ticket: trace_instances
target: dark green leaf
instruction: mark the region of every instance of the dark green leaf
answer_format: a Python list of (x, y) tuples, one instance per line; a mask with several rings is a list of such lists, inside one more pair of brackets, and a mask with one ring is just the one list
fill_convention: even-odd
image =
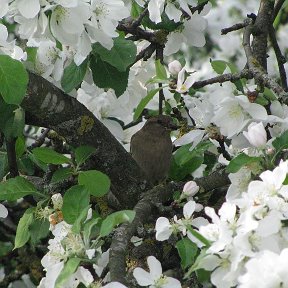
[(15, 148), (17, 158), (20, 158), (24, 153), (26, 149), (26, 145), (24, 137), (19, 137), (16, 139)]
[(90, 199), (88, 190), (83, 186), (81, 185), (75, 185), (77, 186), (73, 186), (65, 192), (63, 199), (63, 204), (62, 209), (64, 220), (69, 224), (73, 224), (81, 214), (82, 210), (86, 208), (89, 204)]
[(62, 77), (61, 81), (61, 85), (64, 91), (68, 93), (68, 92), (72, 91), (75, 87), (79, 86), (80, 84), (83, 80), (87, 70), (88, 64), (88, 59), (86, 59), (78, 66), (76, 65), (74, 61), (68, 66), (64, 69), (63, 77)]
[(78, 166), (79, 166), (85, 162), (96, 150), (96, 148), (91, 146), (81, 146), (75, 149), (75, 159)]
[(93, 45), (93, 52), (98, 54), (102, 60), (108, 63), (120, 71), (125, 72), (130, 65), (133, 64), (136, 58), (136, 53), (137, 51), (136, 46), (133, 41), (120, 37), (113, 39), (114, 43), (114, 44), (111, 50), (104, 48), (101, 44), (97, 43)]
[[(162, 13), (161, 18), (162, 16), (162, 20), (161, 22), (156, 24), (150, 20), (149, 15), (148, 15), (144, 17), (142, 22), (144, 26), (154, 30), (165, 30), (169, 32), (171, 32), (178, 28), (181, 24), (181, 22), (179, 22), (175, 23), (174, 20), (170, 20), (166, 14), (167, 13)], [(165, 33), (162, 37), (166, 36)], [(163, 34), (165, 31), (162, 31)]]
[(28, 208), (20, 219), (19, 223), (18, 224), (16, 233), (14, 249), (19, 248), (25, 245), (29, 240), (31, 235), (29, 229), (30, 224), (32, 223), (34, 218), (34, 214), (35, 208)]
[(110, 180), (108, 176), (99, 171), (93, 170), (91, 170), (87, 171), (79, 172), (78, 181), (80, 185), (84, 185), (86, 187), (90, 194), (96, 197), (100, 197), (104, 195), (109, 191), (110, 187)]
[(0, 112), (1, 118), (0, 125), (0, 129), (4, 134), (6, 138), (12, 138), (17, 137), (22, 135), (25, 123), (25, 114), (23, 109), (15, 105), (11, 105), (4, 102), (2, 98), (0, 98)]
[(208, 283), (210, 280), (211, 275), (211, 271), (207, 271), (203, 269), (199, 269), (195, 271), (197, 278), (200, 283)]
[(132, 222), (135, 216), (135, 211), (131, 210), (122, 210), (124, 211), (119, 211), (111, 214), (106, 217), (103, 221), (100, 230), (100, 236), (103, 237), (109, 235), (116, 226), (120, 224), (128, 221), (130, 223)]
[(70, 163), (71, 161), (70, 159), (63, 155), (53, 150), (46, 147), (37, 147), (32, 150), (33, 155), (39, 160), (45, 163), (54, 164), (59, 164)]
[(73, 173), (73, 169), (68, 167), (63, 167), (65, 168), (60, 168), (56, 170), (53, 174), (51, 181), (51, 183), (56, 183), (64, 180), (70, 177)]
[(204, 152), (208, 150), (213, 144), (209, 141), (205, 141), (197, 145), (194, 149), (190, 151), (192, 145), (190, 144), (184, 145), (177, 150), (174, 154), (172, 158), (169, 176), (172, 180), (178, 181), (183, 180), (186, 176), (190, 174), (200, 167), (204, 160)]
[(7, 153), (5, 152), (1, 152), (0, 150), (0, 182), (2, 181), (3, 177), (7, 174), (9, 169), (8, 168), (8, 162)]
[(175, 181), (180, 181), (184, 179), (185, 177), (189, 175), (196, 170), (202, 165), (204, 161), (204, 157), (200, 155), (199, 156), (195, 156), (185, 163), (184, 165), (180, 166), (175, 162), (175, 158), (172, 158), (171, 165), (169, 173), (169, 178)]
[(6, 103), (19, 105), (22, 101), (25, 95), (27, 87), (28, 81), (28, 74), (24, 67), (24, 65), (19, 61), (13, 59), (9, 56), (5, 55), (0, 55), (0, 92), (2, 96)]
[(34, 220), (29, 227), (29, 229), (31, 237), (31, 241), (34, 245), (38, 243), (39, 243), (40, 240), (48, 236), (49, 232), (50, 223), (49, 222), (46, 218), (45, 220), (39, 219), (34, 219)]
[(95, 54), (91, 56), (90, 65), (94, 82), (98, 87), (103, 88), (111, 88), (115, 90), (115, 93), (117, 97), (118, 97), (124, 93), (127, 87), (128, 83), (129, 70), (128, 69), (124, 72), (119, 71), (113, 66), (106, 62), (101, 59), (99, 55)]
[(31, 176), (34, 175), (35, 171), (35, 166), (31, 159), (30, 159), (29, 155), (24, 155), (18, 160), (19, 170), (22, 174), (23, 174)]

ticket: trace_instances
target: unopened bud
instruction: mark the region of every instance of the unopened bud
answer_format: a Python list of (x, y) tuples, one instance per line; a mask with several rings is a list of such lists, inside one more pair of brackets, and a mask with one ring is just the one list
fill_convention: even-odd
[(252, 122), (248, 127), (248, 132), (244, 131), (243, 134), (247, 139), (251, 145), (255, 147), (260, 148), (266, 145), (267, 139), (267, 134), (264, 127), (262, 122), (258, 123)]
[(172, 62), (168, 64), (168, 69), (171, 74), (176, 76), (181, 71), (182, 67), (181, 63), (177, 60), (176, 60), (172, 61)]

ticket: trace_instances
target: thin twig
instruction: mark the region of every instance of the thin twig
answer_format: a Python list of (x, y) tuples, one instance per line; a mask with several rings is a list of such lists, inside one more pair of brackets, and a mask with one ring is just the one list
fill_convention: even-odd
[(32, 148), (40, 147), (44, 143), (48, 133), (49, 133), (50, 129), (46, 128), (40, 136), (36, 139), (34, 143), (31, 144), (31, 148), (34, 149)]
[(288, 62), (287, 61), (285, 57), (282, 53), (277, 41), (276, 34), (276, 32), (272, 24), (269, 30), (269, 36), (275, 53), (278, 65), (281, 82), (282, 86), (285, 91), (288, 91), (287, 81), (287, 77), (286, 72), (284, 67), (284, 63)]
[[(156, 49), (156, 61), (158, 58), (163, 65), (164, 57), (163, 53), (164, 49), (164, 46), (160, 45), (158, 45)], [(165, 100), (165, 98), (164, 94), (163, 89), (161, 89), (159, 91), (159, 115), (162, 115), (163, 113), (163, 104)], [(160, 83), (158, 84), (159, 88), (163, 87), (162, 86), (162, 83)]]
[(283, 5), (285, 1), (286, 0), (279, 0), (277, 1), (276, 2), (274, 8), (273, 17), (273, 21), (274, 21)]
[(15, 146), (16, 140), (16, 138), (11, 138), (13, 139), (6, 139), (6, 146), (8, 162), (9, 170), (9, 177), (12, 178), (18, 176), (19, 174), (17, 162)]
[(226, 28), (221, 29), (221, 35), (225, 35), (229, 33), (230, 32), (239, 30), (249, 25), (253, 20), (250, 18), (248, 18), (244, 20), (243, 23), (238, 23)]
[(224, 74), (208, 79), (194, 82), (194, 83), (192, 86), (192, 88), (197, 89), (213, 84), (218, 83), (220, 84), (228, 81), (233, 82), (239, 80), (243, 78), (248, 79), (252, 79), (253, 77), (252, 73), (247, 69), (243, 69), (240, 73), (228, 73)]

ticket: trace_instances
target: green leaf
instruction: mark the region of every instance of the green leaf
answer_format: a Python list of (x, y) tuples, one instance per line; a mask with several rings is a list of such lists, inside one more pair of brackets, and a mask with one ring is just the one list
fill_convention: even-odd
[(76, 185), (67, 190), (63, 198), (63, 204), (62, 209), (64, 220), (69, 224), (73, 224), (81, 214), (82, 210), (86, 208), (89, 204), (90, 199), (88, 190), (83, 186), (81, 185)]
[(128, 221), (130, 223), (132, 222), (135, 216), (135, 211), (131, 210), (122, 210), (124, 211), (119, 211), (111, 214), (106, 217), (103, 221), (100, 230), (100, 236), (103, 237), (109, 235), (116, 226), (120, 224)]
[(8, 138), (12, 138), (20, 136), (22, 136), (24, 127), (25, 125), (25, 114), (24, 110), (20, 107), (13, 111), (12, 117), (8, 119), (7, 123), (6, 121), (6, 126), (3, 132), (4, 132), (4, 135)]
[(162, 37), (166, 36), (165, 35), (164, 32), (169, 31), (167, 32), (171, 32), (177, 29), (181, 24), (181, 22), (174, 22), (174, 20), (170, 20), (166, 14), (167, 13), (162, 13), (161, 18), (162, 18), (160, 23), (157, 23), (157, 24), (151, 21), (148, 15), (143, 18), (142, 23), (144, 27), (147, 27), (154, 30), (164, 30), (163, 32), (161, 31), (164, 35)]
[(81, 224), (86, 220), (88, 211), (91, 207), (91, 205), (90, 205), (86, 207), (81, 211), (81, 213), (74, 223), (71, 229), (73, 233), (79, 234), (81, 230)]
[(178, 253), (181, 259), (181, 265), (183, 269), (185, 269), (189, 266), (190, 266), (194, 263), (196, 255), (197, 255), (198, 249), (197, 245), (187, 238), (184, 238), (182, 239), (176, 243), (176, 247), (178, 251)]
[(69, 167), (64, 167), (57, 169), (53, 174), (51, 181), (51, 183), (56, 183), (64, 180), (68, 178), (72, 175), (73, 175), (73, 169)]
[(85, 162), (96, 150), (96, 148), (91, 146), (81, 146), (75, 149), (75, 159), (78, 166), (79, 166)]
[(37, 166), (45, 172), (46, 172), (48, 168), (47, 166), (48, 165), (44, 163), (37, 158), (33, 153), (29, 153), (28, 155), (28, 159), (32, 162), (30, 163), (33, 163), (33, 165), (35, 164)]
[(58, 165), (59, 164), (70, 163), (71, 161), (70, 159), (63, 155), (53, 150), (46, 147), (37, 147), (32, 150), (33, 155), (39, 160), (47, 164), (54, 164)]
[(248, 165), (252, 163), (257, 163), (261, 161), (261, 158), (259, 157), (251, 157), (245, 154), (246, 153), (241, 153), (231, 160), (227, 167), (226, 166), (226, 171), (229, 173), (235, 173), (240, 170), (240, 168), (246, 165)]
[(0, 183), (0, 200), (15, 201), (18, 199), (28, 195), (34, 194), (41, 195), (36, 189), (33, 184), (24, 178), (19, 176), (17, 176), (17, 177), (9, 179), (7, 181)]
[(11, 105), (4, 102), (2, 98), (0, 98), (0, 112), (1, 118), (0, 125), (0, 129), (4, 134), (7, 139), (12, 138), (20, 136), (23, 134), (23, 130), (25, 125), (25, 114), (23, 109), (15, 105)]
[(18, 137), (16, 140), (15, 146), (15, 150), (17, 158), (20, 158), (24, 153), (26, 149), (26, 145), (24, 137)]
[(26, 47), (25, 50), (27, 54), (27, 59), (26, 61), (28, 62), (35, 63), (36, 58), (37, 54), (37, 50), (39, 50), (35, 47)]
[(195, 156), (190, 159), (189, 161), (185, 162), (185, 164), (181, 166), (176, 163), (175, 158), (172, 158), (171, 164), (169, 172), (169, 178), (175, 181), (180, 181), (184, 179), (187, 175), (189, 175), (196, 170), (203, 164), (204, 160), (203, 154), (198, 156)]
[(94, 170), (90, 170), (88, 171), (84, 171), (79, 173), (78, 179), (78, 183), (85, 186), (91, 195), (95, 196), (96, 197), (100, 197), (104, 195), (109, 191), (110, 187), (110, 180), (108, 176), (99, 171)]
[(30, 237), (31, 233), (30, 235), (29, 227), (32, 222), (34, 218), (34, 214), (35, 208), (28, 208), (20, 219), (18, 224), (16, 233), (14, 249), (19, 248), (23, 246), (29, 241)]
[(197, 145), (194, 149), (190, 151), (192, 145), (190, 144), (184, 145), (177, 150), (174, 154), (172, 158), (171, 165), (169, 173), (169, 176), (172, 180), (179, 181), (183, 180), (186, 176), (190, 174), (200, 167), (204, 160), (204, 152), (208, 150), (213, 144), (209, 141), (205, 141)]
[(122, 72), (118, 70), (113, 66), (106, 62), (101, 59), (99, 55), (95, 54), (94, 53), (91, 57), (90, 63), (90, 67), (92, 71), (92, 74), (94, 82), (98, 87), (103, 88), (113, 88), (117, 97), (121, 96), (125, 91), (127, 87), (128, 83), (129, 72), (128, 68), (126, 71)]
[(34, 245), (38, 243), (39, 243), (40, 240), (48, 236), (49, 232), (50, 223), (49, 222), (46, 218), (45, 220), (39, 219), (34, 219), (34, 220), (29, 227), (29, 229), (31, 237), (31, 241)]
[[(9, 171), (8, 166), (8, 162), (7, 153), (3, 152), (0, 151), (0, 182), (1, 182), (3, 178), (8, 172)], [(1, 187), (0, 190), (1, 192)]]
[(62, 77), (61, 81), (61, 85), (64, 91), (67, 93), (71, 91), (76, 87), (80, 85), (80, 84), (83, 80), (87, 70), (88, 64), (88, 59), (86, 59), (78, 66), (76, 65), (74, 61), (68, 66), (64, 69), (63, 77)]
[(19, 170), (22, 174), (28, 175), (30, 176), (34, 175), (35, 171), (35, 166), (34, 164), (29, 157), (29, 155), (25, 154), (18, 160)]
[(62, 288), (65, 283), (73, 273), (75, 273), (81, 261), (79, 258), (70, 258), (65, 264), (62, 270), (56, 280), (55, 284), (55, 288)]
[(264, 89), (263, 95), (270, 101), (268, 102), (274, 101), (278, 99), (277, 97), (272, 90), (266, 87)]
[(284, 149), (287, 149), (288, 147), (288, 131), (286, 131), (283, 133), (272, 142), (273, 147), (275, 148), (277, 152), (279, 152)]
[(4, 242), (0, 241), (0, 256), (1, 258), (5, 256), (7, 256), (7, 254), (13, 250), (13, 244), (10, 242)]
[(90, 241), (91, 233), (92, 235), (92, 230), (95, 226), (99, 226), (100, 221), (101, 223), (101, 218), (97, 216), (96, 217), (96, 218), (89, 219), (84, 225), (83, 234), (84, 242), (87, 241), (87, 242)]
[(131, 11), (130, 15), (134, 18), (132, 19), (137, 19), (139, 15), (143, 12), (144, 8), (143, 8), (134, 1), (132, 1), (131, 6)]
[(161, 88), (154, 89), (149, 92), (140, 102), (136, 108), (133, 119), (136, 120), (139, 118), (142, 112), (146, 106), (152, 99), (156, 93), (160, 91), (160, 90), (164, 88), (165, 87), (159, 87)]
[(211, 61), (211, 65), (214, 71), (218, 74), (223, 74), (225, 70), (227, 67), (227, 63), (226, 61), (218, 60), (213, 60), (215, 61)]
[(165, 80), (167, 79), (167, 75), (165, 67), (161, 64), (160, 59), (158, 59), (155, 61), (156, 77), (160, 79)]
[(199, 269), (195, 271), (197, 278), (200, 283), (208, 283), (210, 280), (211, 275), (211, 271), (207, 271), (203, 269)]
[[(226, 61), (220, 60), (215, 60), (210, 62), (213, 69), (217, 74), (223, 74), (226, 68), (228, 67), (231, 73), (237, 73), (238, 71), (237, 66), (236, 68), (235, 64)], [(240, 79), (238, 80), (232, 81), (233, 83), (236, 87), (236, 89), (242, 92), (244, 92), (243, 84), (241, 80)]]
[(93, 46), (93, 52), (98, 54), (102, 60), (108, 63), (114, 67), (119, 71), (125, 72), (130, 65), (133, 64), (136, 58), (137, 49), (136, 46), (133, 41), (120, 37), (113, 39), (114, 43), (114, 44), (111, 50), (109, 50), (105, 48), (99, 43), (95, 43)]
[(24, 67), (24, 65), (19, 61), (13, 59), (9, 56), (5, 55), (0, 55), (0, 92), (3, 98), (6, 103), (11, 104), (19, 105), (22, 101), (25, 95), (28, 83), (28, 74)]

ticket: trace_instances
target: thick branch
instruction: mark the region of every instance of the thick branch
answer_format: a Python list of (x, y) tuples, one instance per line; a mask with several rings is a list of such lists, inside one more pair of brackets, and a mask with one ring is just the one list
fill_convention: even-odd
[(136, 163), (130, 155), (101, 122), (83, 105), (74, 98), (66, 94), (43, 78), (32, 73), (28, 73), (30, 78), (27, 95), (23, 101), (21, 106), (25, 109), (27, 117), (26, 122), (33, 125), (46, 127), (52, 129), (64, 137), (68, 144), (75, 147), (82, 145), (89, 145), (95, 147), (96, 151), (87, 165), (87, 168), (92, 168), (97, 169), (107, 174), (111, 178), (113, 192), (123, 208), (133, 208), (139, 199), (141, 192), (149, 187), (142, 173)]
[[(113, 236), (110, 253), (110, 259), (109, 263), (111, 280), (120, 282), (127, 285), (125, 278), (126, 272), (126, 261), (127, 249), (130, 239), (136, 232), (137, 227), (151, 219), (153, 208), (155, 209), (155, 204), (164, 203), (172, 201), (174, 192), (182, 189), (175, 183), (171, 182), (166, 185), (159, 185), (146, 192), (144, 196), (137, 204), (134, 208), (136, 215), (132, 223), (126, 223), (117, 228)], [(224, 170), (215, 172), (208, 176), (195, 180), (200, 187), (200, 193), (206, 193), (214, 189), (226, 186), (231, 182)]]
[(267, 71), (267, 48), (269, 29), (273, 22), (274, 1), (268, 0), (262, 0), (259, 8), (257, 17), (254, 25), (253, 26), (253, 40), (252, 44), (253, 50), (253, 54), (257, 61), (258, 61), (265, 71)]

